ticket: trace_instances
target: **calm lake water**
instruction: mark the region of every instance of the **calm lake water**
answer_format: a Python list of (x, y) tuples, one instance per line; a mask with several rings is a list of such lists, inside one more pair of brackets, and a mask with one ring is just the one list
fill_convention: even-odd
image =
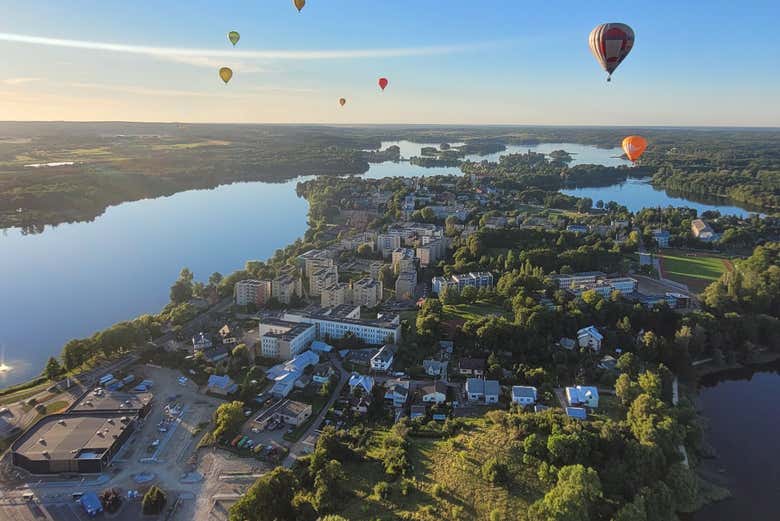
[[(84, 337), (119, 321), (158, 311), (167, 303), (169, 288), (184, 265), (190, 268), (198, 280), (205, 280), (214, 270), (226, 274), (243, 266), (247, 259), (267, 259), (275, 250), (292, 242), (306, 231), (307, 203), (295, 195), (296, 179), (283, 183), (246, 183), (222, 186), (214, 189), (183, 192), (169, 197), (126, 203), (111, 208), (93, 221), (48, 227), (41, 234), (24, 236), (18, 229), (0, 230), (0, 359), (13, 368), (11, 372), (0, 373), (0, 386), (18, 383), (38, 374), (49, 355), (59, 355), (62, 345), (70, 339)], [(500, 155), (531, 150), (544, 153), (563, 148), (574, 155), (574, 164), (592, 163), (616, 166), (627, 163), (618, 157), (621, 149), (602, 149), (576, 144), (559, 143), (533, 146), (512, 146), (502, 153), (469, 158), (496, 161)], [(643, 206), (667, 205), (669, 199), (646, 185), (631, 181), (619, 187), (600, 188), (588, 195), (594, 199), (615, 200), (633, 209)], [(460, 174), (459, 168), (425, 168), (401, 162), (373, 164), (365, 177), (412, 176)], [(384, 142), (381, 147), (398, 144), (405, 159), (418, 154), (424, 143)], [(683, 204), (686, 200), (676, 199), (674, 204)]]
[(695, 521), (731, 521), (736, 519), (763, 520), (775, 520), (780, 518), (777, 499), (780, 491), (780, 430), (777, 425), (780, 414), (780, 403), (777, 399), (777, 390), (780, 386), (780, 364), (756, 371), (750, 369), (735, 371), (703, 383), (709, 386), (700, 390), (700, 405), (709, 421), (710, 429), (706, 437), (717, 453), (717, 459), (705, 462), (705, 466), (724, 476), (734, 497), (706, 507), (695, 515)]

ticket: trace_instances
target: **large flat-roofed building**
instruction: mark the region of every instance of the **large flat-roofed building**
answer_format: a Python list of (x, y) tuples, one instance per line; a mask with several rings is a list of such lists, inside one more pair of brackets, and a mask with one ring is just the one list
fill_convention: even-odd
[(70, 412), (72, 413), (50, 415), (42, 419), (19, 438), (12, 446), (12, 458), (14, 464), (34, 474), (73, 473), (96, 473), (103, 472), (135, 428), (138, 415), (120, 412)]
[(565, 289), (576, 296), (581, 296), (584, 292), (592, 290), (603, 297), (608, 298), (614, 290), (623, 295), (629, 295), (637, 291), (638, 284), (637, 280), (629, 277), (612, 278), (600, 279), (593, 282), (579, 284), (575, 284)]
[(364, 320), (360, 318), (360, 306), (338, 306), (333, 308), (313, 308), (298, 312), (285, 314), (285, 319), (294, 322), (300, 322), (317, 325), (317, 339), (339, 339), (344, 337), (347, 333), (351, 333), (368, 344), (379, 345), (386, 343), (399, 343), (401, 334), (400, 318), (396, 315), (386, 316), (380, 316), (376, 319)]
[(270, 407), (255, 419), (261, 429), (272, 421), (279, 421), (292, 426), (298, 426), (304, 423), (312, 414), (312, 405), (296, 401), (287, 399), (278, 402)]
[(316, 337), (316, 327), (311, 324), (267, 318), (263, 318), (259, 323), (258, 332), (261, 342), (261, 357), (289, 360), (305, 350)]
[(589, 272), (582, 272), (570, 274), (560, 274), (552, 275), (551, 278), (558, 288), (563, 289), (567, 289), (573, 286), (591, 283), (595, 283), (597, 279), (606, 277), (606, 273), (599, 271), (593, 271)]
[(153, 398), (153, 393), (129, 393), (105, 391), (101, 389), (97, 389), (85, 394), (71, 407), (70, 412), (77, 412), (89, 413), (100, 412), (121, 412), (127, 414), (136, 414), (144, 418), (152, 406)]
[(334, 266), (333, 253), (327, 250), (312, 249), (298, 256), (297, 261), (298, 266), (302, 269), (305, 276), (310, 276), (311, 274), (319, 269)]
[(272, 294), (272, 282), (267, 280), (262, 280), (248, 279), (237, 282), (234, 287), (234, 300), (237, 305), (244, 306), (251, 304), (258, 306), (265, 306)]
[(478, 289), (483, 288), (491, 288), (493, 285), (493, 275), (489, 272), (471, 272), (464, 274), (452, 275), (448, 277), (441, 276), (432, 278), (432, 289), (433, 293), (440, 294), (445, 289), (457, 289), (461, 291), (466, 287), (471, 286)]

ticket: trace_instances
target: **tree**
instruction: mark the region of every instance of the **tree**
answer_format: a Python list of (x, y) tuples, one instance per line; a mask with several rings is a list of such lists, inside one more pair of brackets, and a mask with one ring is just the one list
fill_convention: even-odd
[(638, 495), (633, 501), (624, 505), (615, 515), (612, 519), (612, 521), (647, 521), (647, 515), (644, 496)]
[(243, 403), (239, 401), (232, 401), (234, 402), (224, 403), (219, 406), (214, 413), (214, 418), (215, 427), (213, 434), (215, 440), (220, 438), (227, 434), (231, 434), (235, 433), (239, 430), (245, 419), (243, 411)]
[(493, 484), (500, 485), (506, 485), (509, 481), (509, 474), (507, 465), (501, 462), (495, 457), (491, 457), (482, 465), (481, 472), (483, 479)]
[(473, 286), (466, 286), (461, 292), (461, 300), (465, 303), (469, 304), (473, 304), (477, 300), (478, 292), (477, 288)]
[(239, 343), (231, 352), (232, 357), (237, 365), (247, 364), (249, 361), (249, 352), (247, 346), (243, 343)]
[(638, 376), (638, 383), (643, 392), (655, 398), (661, 398), (662, 394), (662, 381), (659, 375), (650, 371), (646, 371)]
[(273, 471), (260, 477), (230, 509), (229, 514), (229, 521), (293, 521), (295, 517), (295, 510), (293, 502), (298, 483), (292, 471), (283, 467), (276, 467)]
[(178, 304), (186, 302), (192, 298), (193, 292), (192, 273), (187, 268), (183, 268), (179, 277), (170, 288), (170, 298), (171, 302)]
[(639, 368), (639, 362), (634, 354), (630, 352), (628, 352), (621, 355), (618, 359), (616, 365), (617, 369), (623, 373), (625, 373), (631, 377), (635, 377), (638, 372)]
[(590, 510), (593, 504), (602, 497), (601, 483), (598, 474), (594, 469), (585, 467), (581, 465), (570, 465), (560, 469), (556, 485), (540, 500), (534, 503), (529, 510), (529, 518), (550, 521), (587, 521), (590, 517)]
[(217, 287), (223, 279), (223, 278), (222, 274), (218, 272), (214, 272), (209, 276), (208, 283), (210, 286)]
[(647, 521), (667, 521), (674, 518), (676, 507), (673, 493), (664, 482), (660, 481), (651, 486), (643, 489), (642, 494), (645, 498), (645, 502), (647, 515)]
[(677, 510), (683, 512), (689, 512), (693, 511), (698, 507), (697, 500), (699, 492), (698, 480), (695, 474), (687, 467), (679, 463), (671, 466), (667, 475), (665, 481), (672, 493), (674, 498)]
[(636, 398), (642, 392), (636, 383), (632, 381), (628, 374), (624, 373), (618, 376), (618, 378), (615, 384), (615, 392), (622, 405), (627, 406), (631, 405)]
[(56, 358), (50, 357), (47, 362), (45, 368), (44, 372), (46, 376), (49, 380), (53, 380), (59, 376), (62, 372), (62, 367)]
[(165, 492), (155, 485), (153, 485), (144, 496), (142, 500), (142, 506), (143, 514), (148, 515), (155, 515), (161, 513), (166, 503), (167, 499)]
[(373, 257), (373, 247), (369, 244), (361, 244), (357, 249), (357, 253), (359, 257), (365, 258), (369, 258)]
[(316, 507), (319, 512), (324, 512), (336, 510), (336, 507), (343, 494), (343, 488), (342, 484), (346, 479), (341, 463), (335, 460), (330, 460), (318, 471), (314, 481), (314, 502)]

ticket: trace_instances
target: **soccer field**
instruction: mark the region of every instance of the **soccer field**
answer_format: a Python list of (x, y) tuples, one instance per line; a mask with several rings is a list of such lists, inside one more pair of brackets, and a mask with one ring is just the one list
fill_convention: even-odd
[(726, 269), (726, 263), (730, 262), (729, 259), (705, 254), (699, 254), (677, 251), (664, 251), (662, 261), (663, 271), (666, 278), (687, 284), (692, 290), (701, 291), (714, 280), (718, 279)]

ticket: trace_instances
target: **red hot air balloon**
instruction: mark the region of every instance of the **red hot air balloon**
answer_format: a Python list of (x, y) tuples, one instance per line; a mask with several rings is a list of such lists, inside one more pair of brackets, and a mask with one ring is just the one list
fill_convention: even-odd
[(609, 23), (602, 24), (593, 29), (589, 37), (589, 46), (594, 56), (608, 74), (607, 81), (611, 81), (611, 76), (614, 71), (630, 52), (633, 46), (635, 37), (634, 32), (629, 26), (621, 23)]
[(387, 86), (389, 82), (387, 78), (381, 77), (383, 78), (379, 78), (378, 83), (381, 89), (384, 91)]

